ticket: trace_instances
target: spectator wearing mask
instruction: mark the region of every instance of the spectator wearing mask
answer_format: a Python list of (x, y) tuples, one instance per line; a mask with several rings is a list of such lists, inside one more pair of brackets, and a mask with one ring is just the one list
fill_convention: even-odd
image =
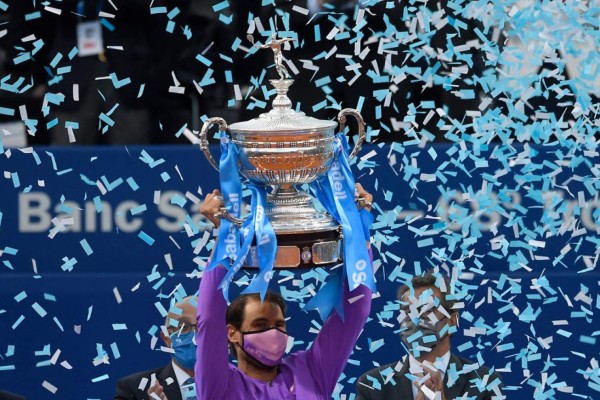
[(194, 384), (194, 367), (196, 359), (196, 350), (195, 337), (197, 329), (197, 299), (193, 297), (187, 297), (174, 305), (166, 318), (165, 329), (161, 333), (161, 337), (167, 346), (173, 350), (172, 359), (170, 363), (163, 367), (151, 370), (136, 373), (121, 379), (117, 382), (114, 400), (145, 400), (154, 394), (162, 400), (196, 400)]

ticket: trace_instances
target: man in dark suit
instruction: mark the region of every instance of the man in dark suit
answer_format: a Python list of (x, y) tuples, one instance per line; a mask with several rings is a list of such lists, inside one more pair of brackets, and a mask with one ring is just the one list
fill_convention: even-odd
[(121, 379), (117, 382), (114, 400), (147, 400), (154, 393), (162, 400), (195, 400), (194, 367), (196, 356), (196, 347), (193, 338), (196, 334), (197, 320), (197, 299), (193, 297), (187, 297), (174, 305), (166, 318), (165, 328), (161, 333), (161, 337), (167, 346), (174, 350), (171, 363), (161, 368), (136, 373)]
[(435, 399), (448, 400), (460, 398), (466, 395), (469, 399), (486, 400), (497, 400), (504, 399), (502, 384), (498, 373), (482, 365), (478, 365), (451, 352), (450, 340), (458, 324), (458, 313), (454, 306), (455, 301), (449, 299), (450, 281), (437, 273), (428, 272), (421, 276), (416, 276), (399, 290), (399, 296), (402, 307), (400, 316), (402, 341), (410, 353), (401, 360), (369, 371), (361, 376), (357, 383), (357, 398), (361, 400), (380, 400), (389, 399), (418, 400)]

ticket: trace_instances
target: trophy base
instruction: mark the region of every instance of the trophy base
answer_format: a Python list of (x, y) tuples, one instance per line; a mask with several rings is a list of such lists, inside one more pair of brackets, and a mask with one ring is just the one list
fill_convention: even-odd
[[(277, 234), (277, 252), (274, 265), (274, 269), (316, 268), (321, 267), (334, 266), (342, 261), (343, 248), (342, 247), (342, 236), (338, 228), (329, 231), (294, 234)], [(257, 248), (253, 245), (249, 251), (245, 266), (247, 268), (259, 268), (257, 252)]]

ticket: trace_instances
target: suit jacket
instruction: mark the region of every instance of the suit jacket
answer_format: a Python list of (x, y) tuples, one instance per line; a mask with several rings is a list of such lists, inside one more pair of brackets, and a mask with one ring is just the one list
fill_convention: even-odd
[[(164, 392), (169, 400), (182, 400), (182, 396), (172, 364), (170, 362), (167, 366), (160, 368), (136, 373), (121, 379), (117, 382), (114, 400), (145, 400), (149, 399), (147, 392), (151, 379), (152, 374), (156, 374), (157, 379), (163, 387)], [(140, 381), (144, 378), (148, 378), (148, 383), (143, 391), (139, 389)], [(172, 378), (170, 386), (166, 381), (168, 378)]]
[(0, 391), (0, 400), (25, 400), (26, 398), (22, 396), (9, 392), (1, 390)]
[[(370, 370), (361, 376), (357, 383), (357, 400), (381, 400), (394, 399), (413, 400), (412, 382), (406, 376), (409, 370), (409, 364), (407, 359), (402, 365), (401, 361)], [(444, 393), (447, 400), (457, 399), (466, 394), (469, 399), (484, 400), (494, 400), (502, 398), (495, 396), (494, 391), (480, 390), (475, 383), (489, 373), (489, 369), (483, 365), (478, 368), (460, 375), (456, 381), (450, 388), (447, 384), (449, 373), (444, 374)], [(451, 354), (449, 366), (454, 364), (458, 372), (473, 362)], [(495, 372), (488, 378), (488, 383), (500, 378), (499, 373)], [(388, 373), (382, 373), (389, 368), (395, 370), (392, 376)], [(377, 383), (382, 386), (377, 389)]]

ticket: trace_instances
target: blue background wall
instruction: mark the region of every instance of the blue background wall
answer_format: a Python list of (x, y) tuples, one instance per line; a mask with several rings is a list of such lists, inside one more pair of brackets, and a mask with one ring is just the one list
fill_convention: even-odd
[[(594, 159), (576, 151), (563, 155), (560, 148), (496, 147), (464, 150), (459, 146), (407, 146), (384, 144), (366, 146), (354, 168), (356, 178), (375, 194), (375, 239), (379, 296), (373, 300), (373, 311), (339, 387), (342, 395), (352, 395), (355, 377), (378, 363), (392, 362), (405, 354), (397, 335), (395, 292), (406, 275), (437, 266), (460, 278), (456, 290), (464, 302), (460, 328), (452, 343), (465, 355), (501, 370), (510, 398), (572, 398), (598, 398), (598, 369), (591, 370), (600, 356), (597, 343), (600, 275), (595, 270), (598, 241), (598, 211), (594, 177)], [(81, 148), (77, 149), (36, 148), (35, 155), (4, 149), (0, 159), (0, 213), (0, 388), (22, 393), (32, 399), (111, 399), (117, 378), (168, 363), (168, 356), (160, 351), (160, 338), (152, 350), (154, 328), (164, 321), (156, 302), (168, 309), (169, 296), (180, 284), (186, 293), (193, 293), (198, 286), (197, 267), (210, 251), (203, 243), (209, 238), (190, 193), (199, 198), (218, 185), (218, 176), (196, 147)], [(88, 206), (81, 232), (62, 232), (49, 239), (50, 226), (33, 216), (34, 199), (49, 200), (49, 216), (67, 218)], [(296, 340), (295, 349), (303, 348), (313, 339), (319, 323), (318, 315), (301, 311), (302, 302), (291, 300), (289, 330)], [(307, 286), (315, 285), (314, 271), (298, 270), (291, 281), (286, 272), (277, 276), (292, 296), (307, 298)], [(104, 202), (103, 212), (109, 211), (112, 226), (91, 223), (96, 196)], [(54, 395), (42, 386), (45, 380), (59, 389)], [(129, 210), (144, 203), (146, 210), (134, 216)], [(138, 236), (141, 230), (154, 240), (152, 246)], [(190, 214), (191, 236), (181, 227)], [(107, 362), (94, 366), (99, 353), (107, 355)], [(156, 190), (163, 195), (162, 207), (154, 203)], [(89, 256), (80, 240), (85, 239), (93, 252)], [(104, 179), (105, 194), (94, 183)], [(128, 229), (137, 217), (142, 225)], [(115, 222), (124, 216), (129, 223)], [(117, 302), (115, 287), (122, 301)]]

